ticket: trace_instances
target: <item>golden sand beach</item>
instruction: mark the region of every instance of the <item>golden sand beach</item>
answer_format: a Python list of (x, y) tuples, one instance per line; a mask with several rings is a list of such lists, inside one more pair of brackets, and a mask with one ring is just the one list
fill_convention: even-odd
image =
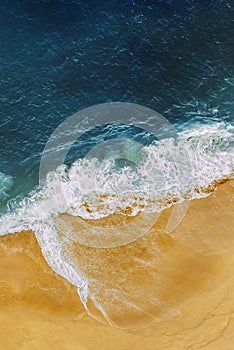
[[(104, 305), (110, 320), (115, 326), (110, 326), (90, 300), (88, 306), (91, 313), (103, 322), (100, 322), (88, 315), (79, 299), (76, 287), (54, 272), (45, 261), (33, 232), (23, 232), (0, 237), (0, 349), (8, 350), (45, 350), (49, 349), (74, 350), (107, 349), (160, 350), (169, 349), (178, 350), (217, 349), (232, 350), (234, 346), (234, 279), (233, 275), (234, 257), (234, 180), (229, 180), (222, 184), (208, 197), (191, 201), (190, 205), (182, 222), (169, 236), (165, 230), (172, 208), (164, 210), (159, 219), (149, 234), (128, 245), (113, 249), (95, 249), (72, 243), (69, 247), (71, 258), (79, 260), (79, 266), (83, 274), (90, 279), (90, 290), (98, 302)], [(122, 288), (128, 295), (134, 290), (140, 291), (131, 296), (137, 305), (141, 305), (141, 309), (137, 311), (125, 307), (118, 298), (105, 295), (105, 288), (111, 290), (115, 284), (117, 290)], [(158, 276), (152, 282), (152, 270)], [(105, 220), (101, 220), (97, 225), (106, 225)], [(156, 261), (154, 266), (146, 262)], [(134, 260), (128, 257), (134, 253)], [(111, 220), (117, 221), (122, 217)]]

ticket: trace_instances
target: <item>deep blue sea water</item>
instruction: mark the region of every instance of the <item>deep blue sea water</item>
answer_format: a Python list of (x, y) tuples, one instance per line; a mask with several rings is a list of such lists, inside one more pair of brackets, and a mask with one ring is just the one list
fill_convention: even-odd
[(217, 120), (233, 121), (234, 111), (233, 95), (234, 91), (234, 5), (232, 0), (203, 0), (123, 1), (33, 0), (2, 0), (0, 4), (1, 49), (0, 122), (0, 172), (13, 177), (14, 185), (8, 190), (4, 200), (29, 191), (38, 181), (38, 169), (41, 153), (51, 133), (67, 117), (81, 109), (99, 103), (117, 101), (138, 103), (154, 109), (165, 116), (173, 123), (188, 123), (195, 118), (204, 121)]

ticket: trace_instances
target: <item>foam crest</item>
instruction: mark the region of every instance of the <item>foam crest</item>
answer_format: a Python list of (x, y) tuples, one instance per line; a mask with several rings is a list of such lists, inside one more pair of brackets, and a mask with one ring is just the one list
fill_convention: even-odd
[[(127, 165), (119, 166), (113, 158), (101, 160), (95, 158), (78, 160), (69, 168), (62, 164), (56, 171), (48, 173), (46, 184), (43, 188), (36, 188), (28, 197), (23, 199), (19, 204), (11, 205), (11, 211), (4, 217), (0, 219), (1, 234), (18, 231), (22, 229), (33, 229), (44, 223), (52, 217), (62, 213), (66, 213), (88, 219), (99, 219), (114, 214), (135, 215), (141, 211), (158, 212), (176, 202), (180, 202), (186, 199), (199, 198), (208, 194), (207, 188), (211, 189), (215, 182), (223, 178), (231, 176), (234, 168), (234, 143), (233, 139), (234, 129), (230, 124), (217, 123), (212, 125), (197, 125), (193, 128), (180, 131), (176, 139), (170, 138), (156, 141), (150, 145), (142, 148), (142, 154), (140, 162), (135, 166)], [(0, 180), (3, 184), (1, 193), (5, 194), (12, 182), (11, 178), (0, 175)]]

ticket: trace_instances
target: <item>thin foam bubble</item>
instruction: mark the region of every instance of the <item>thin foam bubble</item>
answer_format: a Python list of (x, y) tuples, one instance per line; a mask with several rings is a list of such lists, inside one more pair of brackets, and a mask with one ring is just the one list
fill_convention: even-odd
[(6, 200), (9, 196), (8, 192), (9, 192), (13, 185), (13, 180), (12, 176), (4, 174), (5, 173), (0, 172), (0, 201)]

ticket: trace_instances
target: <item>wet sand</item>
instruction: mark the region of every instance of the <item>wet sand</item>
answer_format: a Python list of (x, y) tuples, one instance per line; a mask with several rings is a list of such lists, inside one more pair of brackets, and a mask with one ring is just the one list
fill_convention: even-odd
[[(234, 181), (230, 180), (220, 185), (214, 193), (206, 198), (192, 201), (182, 222), (170, 236), (164, 232), (172, 209), (164, 211), (148, 236), (129, 245), (137, 252), (138, 259), (147, 260), (148, 255), (146, 247), (151, 239), (159, 249), (160, 264), (157, 268), (161, 271), (157, 296), (166, 306), (152, 311), (157, 317), (157, 321), (138, 331), (128, 331), (112, 327), (106, 322), (102, 323), (98, 322), (86, 314), (77, 294), (76, 288), (64, 279), (53, 272), (44, 260), (37, 242), (32, 232), (23, 232), (6, 236), (0, 238), (0, 329), (1, 349), (66, 349), (70, 350), (89, 349), (147, 349), (151, 350), (178, 349), (233, 349), (234, 335), (234, 282), (233, 273), (234, 251)], [(126, 247), (115, 249), (116, 258), (106, 252), (104, 257), (97, 249), (95, 254), (100, 254), (102, 263), (98, 265), (99, 279), (109, 276), (108, 282), (119, 276), (111, 273), (109, 269), (104, 269), (102, 264), (110, 266), (113, 261), (124, 254)], [(117, 315), (118, 304), (114, 303), (108, 311), (115, 323), (123, 327), (137, 321), (146, 324), (148, 320), (141, 319), (141, 313), (134, 316), (128, 313)], [(92, 261), (93, 249), (76, 246), (72, 247), (74, 256), (82, 251), (85, 258), (81, 265), (85, 274), (92, 277), (96, 270), (88, 268), (86, 263)], [(131, 286), (136, 288), (146, 283), (138, 275), (131, 279)], [(129, 271), (129, 261), (119, 259), (119, 267), (125, 268), (126, 262)], [(102, 298), (101, 290), (95, 297)], [(165, 316), (169, 311), (173, 310), (170, 317)], [(98, 225), (106, 225), (103, 221)]]

